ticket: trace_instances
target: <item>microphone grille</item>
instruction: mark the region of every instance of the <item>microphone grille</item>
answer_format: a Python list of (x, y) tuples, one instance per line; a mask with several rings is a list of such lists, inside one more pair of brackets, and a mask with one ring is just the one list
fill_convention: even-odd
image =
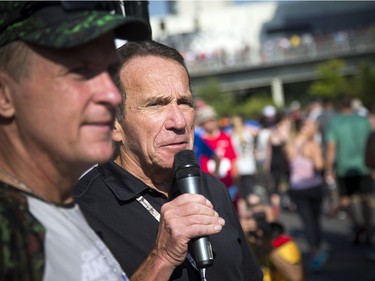
[(176, 175), (176, 179), (178, 180), (182, 178), (184, 178), (188, 176), (200, 176), (200, 168), (194, 152), (191, 150), (184, 150), (175, 154), (174, 161), (174, 168)]

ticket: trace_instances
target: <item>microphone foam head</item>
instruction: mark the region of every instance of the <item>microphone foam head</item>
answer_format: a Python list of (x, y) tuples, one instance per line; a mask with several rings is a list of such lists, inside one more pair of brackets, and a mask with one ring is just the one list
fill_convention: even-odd
[(174, 161), (174, 168), (176, 175), (176, 179), (178, 180), (182, 178), (184, 178), (188, 176), (200, 176), (200, 168), (194, 152), (191, 150), (184, 150), (175, 154)]

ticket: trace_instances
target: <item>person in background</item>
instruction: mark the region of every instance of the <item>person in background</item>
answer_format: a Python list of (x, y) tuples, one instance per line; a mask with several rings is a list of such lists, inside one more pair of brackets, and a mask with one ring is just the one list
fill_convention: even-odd
[[(312, 98), (308, 103), (306, 107), (306, 114), (305, 118), (314, 122), (318, 122), (318, 120), (322, 114), (324, 110), (323, 102), (322, 102), (321, 98)], [(322, 145), (322, 137), (320, 133), (320, 130), (316, 130), (316, 133), (315, 138), (317, 142), (321, 145)]]
[[(259, 121), (260, 127), (256, 136), (255, 145), (255, 155), (257, 167), (256, 181), (257, 193), (259, 197), (263, 197), (264, 202), (270, 203), (270, 198), (272, 194), (273, 185), (273, 181), (269, 171), (268, 167), (265, 167), (267, 155), (268, 155), (269, 137), (270, 136), (272, 127), (275, 125), (277, 116), (276, 115), (277, 112), (275, 107), (271, 105), (268, 105), (263, 108), (261, 117)], [(251, 198), (254, 199), (255, 197)]]
[(292, 237), (286, 234), (283, 225), (277, 222), (278, 217), (275, 214), (272, 206), (264, 202), (260, 201), (256, 204), (251, 205), (242, 198), (240, 198), (238, 204), (238, 213), (240, 221), (249, 243), (262, 269), (264, 281), (301, 281), (305, 280), (304, 275), (303, 262), (301, 252), (297, 244)]
[(265, 163), (264, 164), (265, 169), (269, 171), (272, 181), (272, 187), (270, 191), (270, 201), (272, 206), (279, 209), (282, 203), (281, 201), (286, 198), (285, 193), (285, 188), (283, 188), (283, 184), (287, 184), (289, 177), (289, 167), (287, 158), (285, 154), (285, 146), (289, 138), (290, 134), (291, 122), (289, 114), (279, 114), (276, 124), (271, 128), (267, 147)]
[(368, 109), (365, 107), (360, 99), (354, 98), (356, 99), (352, 99), (351, 104), (351, 108), (353, 112), (354, 113), (362, 117), (367, 117), (369, 113)]
[(306, 119), (308, 119), (312, 121), (316, 121), (322, 113), (324, 109), (323, 106), (321, 99), (315, 98), (308, 103), (307, 110), (306, 108), (307, 114)]
[[(369, 195), (372, 190), (372, 182), (370, 172), (365, 163), (365, 150), (367, 141), (372, 129), (371, 125), (367, 118), (362, 117), (352, 112), (351, 105), (351, 99), (344, 95), (340, 100), (340, 104), (339, 113), (331, 120), (327, 134), (327, 149), (326, 178), (327, 182), (336, 180), (338, 186), (339, 196), (339, 203), (338, 210), (344, 210), (353, 223), (354, 233), (353, 243), (370, 243), (371, 238), (370, 233), (372, 222), (371, 209), (369, 203)], [(362, 216), (361, 221), (356, 215), (352, 205), (352, 198), (355, 194), (359, 195), (362, 212)]]
[(328, 258), (328, 252), (322, 248), (323, 244), (323, 234), (321, 225), (322, 207), (324, 192), (323, 170), (324, 166), (323, 158), (320, 145), (314, 137), (317, 130), (316, 122), (308, 119), (300, 123), (296, 123), (294, 136), (293, 133), (285, 148), (287, 157), (289, 162), (290, 169), (289, 192), (291, 200), (296, 204), (297, 210), (303, 224), (309, 247), (310, 260), (308, 264), (310, 272), (316, 272), (321, 270), (325, 264)]
[(292, 122), (296, 122), (301, 119), (303, 118), (303, 112), (301, 110), (301, 105), (299, 101), (295, 100), (293, 100), (290, 104), (288, 108), (288, 110), (290, 113), (291, 118)]
[[(197, 110), (197, 124), (203, 128), (203, 131), (201, 135), (202, 139), (213, 149), (220, 160), (220, 164), (217, 175), (220, 181), (222, 181), (228, 189), (231, 194), (235, 206), (239, 196), (234, 184), (236, 183), (238, 174), (236, 162), (237, 157), (231, 140), (228, 134), (219, 129), (217, 115), (214, 109), (210, 106), (206, 106)], [(214, 161), (206, 157), (202, 157), (201, 166), (202, 171), (212, 174), (217, 168)]]
[(260, 281), (263, 276), (248, 245), (227, 190), (225, 186), (214, 176), (200, 172), (201, 194), (180, 194), (176, 181), (173, 165), (175, 153), (193, 148), (195, 112), (190, 85), (190, 79), (183, 57), (174, 49), (154, 41), (128, 42), (119, 49), (120, 67), (114, 74), (114, 80), (123, 94), (123, 101), (119, 109), (113, 135), (117, 153), (113, 161), (96, 166), (81, 178), (75, 189), (75, 197), (92, 228), (98, 233), (133, 280), (163, 280), (198, 281), (203, 280), (188, 249), (189, 242), (196, 237), (209, 236), (214, 256), (213, 265), (206, 270), (207, 280), (249, 280)]
[(257, 135), (256, 142), (256, 153), (257, 165), (260, 170), (264, 170), (264, 165), (266, 158), (267, 154), (267, 150), (271, 129), (276, 123), (276, 114), (277, 112), (275, 107), (270, 105), (263, 107), (262, 113), (262, 117), (260, 119), (260, 123), (261, 127)]
[[(373, 178), (374, 177), (375, 177), (375, 131), (375, 105), (370, 112), (369, 115), (369, 121), (372, 125), (371, 124), (372, 129), (370, 134), (369, 135), (366, 143), (365, 152), (365, 163), (367, 167), (371, 170)], [(371, 123), (374, 122), (374, 125)]]
[(205, 158), (212, 159), (215, 163), (215, 169), (212, 174), (216, 176), (218, 176), (218, 172), (220, 165), (220, 159), (216, 154), (214, 150), (210, 147), (208, 145), (202, 138), (199, 133), (195, 130), (194, 133), (194, 143), (193, 150), (195, 154), (199, 164), (201, 167), (202, 156), (207, 157)]
[[(367, 167), (371, 170), (372, 184), (372, 190), (371, 194), (370, 199), (374, 200), (375, 175), (375, 131), (374, 127), (371, 128), (373, 128), (367, 140), (365, 151), (365, 163)], [(366, 258), (371, 261), (375, 262), (375, 247), (372, 243), (371, 248), (367, 249)], [(373, 120), (375, 112), (375, 107), (374, 105), (369, 113), (370, 124), (372, 119)], [(374, 233), (372, 231), (370, 235)]]
[[(327, 138), (326, 136), (330, 122), (336, 114), (336, 110), (334, 104), (332, 100), (328, 98), (324, 98), (322, 101), (323, 109), (321, 113), (318, 117), (316, 121), (318, 126), (318, 131), (319, 133), (317, 138), (320, 142), (323, 158), (324, 162), (326, 162), (327, 148)], [(338, 199), (337, 184), (334, 178), (331, 178), (329, 182), (325, 181), (326, 188), (325, 191), (325, 196), (328, 204), (328, 208), (327, 212), (329, 216), (335, 215), (340, 218), (345, 218), (346, 214), (342, 210), (341, 213), (334, 214), (336, 213), (335, 209), (337, 205)]]
[(336, 115), (336, 111), (334, 105), (334, 103), (329, 99), (327, 98), (322, 101), (323, 108), (316, 120), (318, 125), (318, 129), (320, 136), (321, 146), (323, 155), (326, 155), (326, 136), (327, 132), (330, 122), (335, 115)]
[(370, 110), (368, 116), (369, 121), (374, 132), (375, 128), (375, 105), (373, 105)]
[(238, 174), (237, 181), (237, 186), (239, 190), (241, 198), (243, 198), (246, 200), (251, 201), (251, 196), (254, 195), (255, 176), (257, 171), (255, 156), (255, 138), (257, 133), (257, 129), (247, 126), (245, 126), (244, 121), (242, 116), (236, 115), (232, 117), (232, 123), (233, 127), (232, 131), (230, 135), (232, 142), (234, 148), (237, 155), (237, 159), (236, 162)]
[(96, 163), (102, 163), (111, 158), (113, 151), (111, 136), (116, 110), (121, 101), (121, 96), (107, 71), (118, 62), (115, 50), (115, 28), (118, 37), (124, 39), (147, 39), (150, 35), (149, 25), (141, 21), (128, 19), (114, 13), (108, 3), (94, 2), (89, 3), (54, 1), (37, 2), (31, 1), (0, 1), (0, 238), (0, 280), (53, 280), (60, 281), (91, 280), (129, 280), (123, 270), (105, 245), (89, 226), (73, 199), (73, 187), (82, 173)]
[(375, 179), (375, 104), (371, 109), (369, 113), (368, 118), (372, 128), (371, 132), (368, 138), (366, 143), (365, 154), (365, 163), (366, 165), (371, 171), (372, 178)]
[[(200, 166), (201, 168), (202, 164), (201, 162), (202, 160), (202, 156), (206, 156), (204, 157), (211, 159), (215, 162), (215, 169), (213, 173), (212, 174), (216, 176), (218, 176), (218, 172), (220, 165), (220, 159), (216, 154), (214, 150), (210, 147), (208, 145), (202, 138), (201, 136), (204, 131), (202, 127), (197, 124), (195, 124), (194, 135), (194, 143), (193, 150)], [(195, 99), (194, 102), (194, 106), (196, 111), (203, 107), (207, 106), (206, 102), (200, 99)]]

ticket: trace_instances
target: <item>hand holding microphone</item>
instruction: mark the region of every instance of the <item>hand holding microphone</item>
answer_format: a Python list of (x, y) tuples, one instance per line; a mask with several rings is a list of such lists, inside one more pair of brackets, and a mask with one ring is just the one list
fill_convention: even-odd
[[(220, 232), (225, 223), (224, 219), (220, 218), (213, 208), (212, 203), (200, 194), (199, 177), (199, 166), (195, 161), (192, 165), (191, 160), (185, 164), (186, 159), (191, 159), (183, 153), (175, 159), (175, 170), (178, 171), (178, 184), (182, 194), (162, 206), (160, 213), (160, 220), (158, 233), (153, 253), (153, 257), (157, 259), (161, 266), (168, 268), (172, 271), (186, 260), (186, 256), (188, 252), (188, 245), (192, 250), (191, 254), (195, 257), (195, 262), (201, 274), (202, 280), (205, 280), (205, 270), (213, 261), (213, 257), (207, 236)], [(191, 174), (189, 166), (193, 166), (194, 173)]]
[[(192, 150), (184, 150), (176, 153), (174, 160), (174, 168), (176, 175), (176, 180), (178, 184), (181, 193), (199, 194), (201, 193), (200, 186), (200, 168), (194, 153)], [(193, 238), (190, 243), (191, 243), (192, 253), (194, 257), (196, 264), (199, 269), (205, 268), (213, 264), (214, 259), (211, 244), (207, 236), (202, 236), (204, 237)]]

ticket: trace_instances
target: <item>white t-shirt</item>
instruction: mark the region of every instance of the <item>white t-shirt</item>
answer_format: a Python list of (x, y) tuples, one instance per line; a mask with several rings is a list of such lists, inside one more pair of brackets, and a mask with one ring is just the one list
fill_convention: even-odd
[(28, 195), (28, 200), (30, 211), (46, 229), (45, 246), (45, 264), (44, 281), (110, 281), (129, 280), (123, 272), (118, 263), (108, 249), (87, 223), (77, 204), (67, 207), (58, 207)]
[(256, 173), (256, 164), (254, 150), (254, 137), (252, 133), (248, 129), (244, 128), (242, 132), (243, 141), (241, 144), (241, 139), (234, 131), (231, 135), (231, 139), (235, 150), (237, 155), (236, 164), (239, 175), (252, 175)]

